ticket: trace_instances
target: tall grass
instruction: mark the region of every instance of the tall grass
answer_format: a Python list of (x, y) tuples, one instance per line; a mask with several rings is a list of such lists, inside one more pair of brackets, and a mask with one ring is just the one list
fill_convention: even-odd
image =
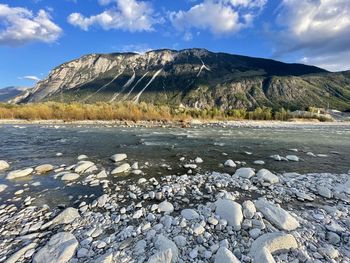
[[(277, 120), (286, 121), (293, 118), (299, 118), (284, 108), (274, 111), (270, 108), (257, 108), (251, 111), (244, 109), (238, 109), (222, 110), (217, 107), (204, 109), (186, 108), (177, 108), (166, 106), (160, 106), (144, 103), (135, 104), (131, 102), (109, 103), (83, 104), (85, 103), (67, 103), (47, 102), (45, 103), (38, 103), (18, 105), (4, 104), (0, 104), (0, 119), (46, 120), (62, 120), (67, 121), (90, 120), (113, 120), (150, 121), (154, 120), (161, 121), (187, 121), (193, 118), (206, 120), (210, 119), (221, 120), (241, 120), (245, 119), (254, 120)], [(321, 121), (325, 121), (323, 118)]]

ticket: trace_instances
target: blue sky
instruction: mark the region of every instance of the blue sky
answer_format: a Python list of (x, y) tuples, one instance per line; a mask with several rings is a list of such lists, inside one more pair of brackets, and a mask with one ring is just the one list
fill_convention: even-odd
[(8, 0), (0, 2), (0, 87), (15, 85), (22, 86), (34, 86), (35, 82), (46, 77), (50, 70), (62, 63), (89, 53), (105, 53), (125, 51), (142, 52), (152, 49), (165, 48), (178, 49), (201, 47), (209, 50), (276, 59), (288, 62), (312, 64), (334, 71), (350, 69), (350, 0), (175, 0)]

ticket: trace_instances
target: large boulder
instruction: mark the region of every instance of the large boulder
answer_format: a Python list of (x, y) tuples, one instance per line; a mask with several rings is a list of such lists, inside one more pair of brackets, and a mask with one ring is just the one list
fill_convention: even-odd
[(231, 200), (227, 199), (219, 199), (215, 202), (215, 206), (216, 208), (215, 213), (221, 217), (223, 219), (227, 220), (228, 224), (234, 228), (236, 230), (240, 230), (243, 219), (243, 216), (242, 209), (241, 205)]
[(35, 255), (32, 262), (35, 263), (48, 263), (46, 262), (55, 263), (64, 263), (69, 262), (74, 255), (77, 248), (79, 244), (77, 240), (73, 234), (66, 232), (60, 232), (51, 237), (51, 238), (44, 247), (39, 250)]
[(170, 249), (171, 251), (171, 261), (169, 262), (173, 263), (177, 262), (178, 258), (178, 249), (175, 243), (164, 236), (163, 235), (159, 235), (156, 240), (155, 242), (155, 246), (158, 251), (159, 252), (169, 254), (169, 253), (165, 252)]
[(0, 171), (8, 169), (10, 166), (5, 160), (0, 160)]
[(130, 165), (127, 163), (125, 163), (121, 165), (112, 170), (111, 173), (113, 175), (127, 172), (131, 169)]
[(268, 170), (266, 169), (262, 169), (258, 171), (257, 176), (259, 179), (270, 184), (274, 184), (279, 182), (279, 178), (274, 174)]
[(6, 179), (12, 180), (13, 179), (25, 177), (31, 174), (34, 170), (33, 168), (25, 168), (27, 169), (20, 170), (16, 170), (12, 171), (7, 174)]
[(295, 239), (291, 234), (287, 234), (280, 232), (271, 233), (265, 234), (256, 239), (252, 244), (251, 248), (250, 253), (253, 259), (253, 262), (266, 263), (276, 263), (272, 255), (274, 253), (281, 251), (298, 248), (298, 245)]
[(299, 222), (285, 210), (264, 199), (260, 199), (255, 202), (256, 209), (261, 212), (267, 220), (271, 222), (274, 225), (281, 230), (291, 231), (299, 227)]
[(231, 251), (224, 247), (220, 247), (215, 256), (215, 260), (214, 263), (240, 263), (240, 262)]

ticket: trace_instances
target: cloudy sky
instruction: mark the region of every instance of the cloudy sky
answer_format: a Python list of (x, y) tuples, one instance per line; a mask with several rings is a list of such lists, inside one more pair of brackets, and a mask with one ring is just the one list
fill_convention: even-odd
[(37, 81), (45, 77), (52, 68), (64, 62), (89, 53), (104, 53), (125, 51), (142, 52), (152, 49), (164, 48), (179, 49), (199, 47), (215, 51), (269, 58), (290, 62), (295, 62), (318, 65), (331, 71), (350, 70), (350, 0), (142, 0), (0, 0), (0, 87), (13, 85), (32, 86)]

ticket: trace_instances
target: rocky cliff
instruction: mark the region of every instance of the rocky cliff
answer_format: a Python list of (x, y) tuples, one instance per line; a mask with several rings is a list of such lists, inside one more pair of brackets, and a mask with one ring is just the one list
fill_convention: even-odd
[(223, 108), (253, 108), (259, 106), (298, 108), (311, 106), (324, 107), (329, 105), (335, 109), (345, 110), (350, 108), (350, 72), (331, 73), (316, 67), (299, 64), (288, 64), (272, 60), (220, 53), (215, 53), (202, 49), (189, 49), (180, 51), (168, 50), (156, 50), (141, 54), (130, 53), (96, 54), (87, 55), (75, 60), (63, 64), (52, 70), (47, 78), (37, 83), (36, 87), (27, 96), (16, 100), (21, 103), (53, 100), (65, 102), (76, 101), (89, 103), (101, 101), (108, 102), (131, 101), (137, 103), (143, 101), (156, 104), (183, 105), (194, 107), (200, 107), (217, 106)]

